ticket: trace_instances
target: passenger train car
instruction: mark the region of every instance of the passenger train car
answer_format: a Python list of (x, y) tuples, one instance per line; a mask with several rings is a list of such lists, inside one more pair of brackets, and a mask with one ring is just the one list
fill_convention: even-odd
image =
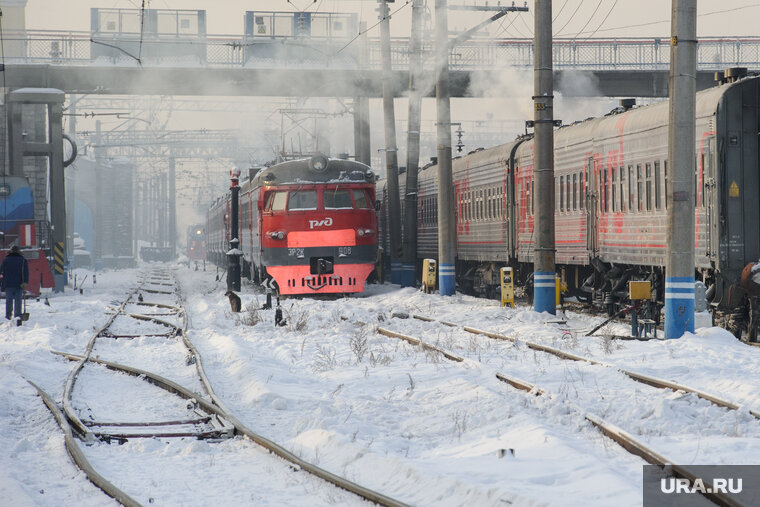
[[(270, 278), (276, 282), (279, 293), (284, 295), (362, 292), (377, 259), (377, 221), (375, 209), (375, 176), (369, 167), (357, 162), (318, 155), (311, 158), (282, 162), (260, 170), (240, 183), (239, 204), (240, 244), (243, 274), (258, 282)], [(230, 198), (229, 194), (215, 201), (209, 211), (207, 224), (209, 260), (224, 266), (229, 248)]]
[(34, 203), (32, 190), (26, 178), (17, 176), (0, 176), (0, 262), (5, 258), (11, 246), (16, 245), (20, 247), (22, 255), (27, 259), (29, 268), (29, 282), (25, 290), (34, 295), (39, 295), (41, 287), (51, 288), (54, 283), (44, 244), (50, 245), (50, 238), (46, 236), (49, 231), (46, 224), (41, 224), (34, 220)]
[[(668, 101), (631, 109), (620, 108), (601, 118), (591, 119), (557, 129), (554, 138), (556, 265), (574, 295), (609, 308), (625, 299), (628, 279), (652, 279), (658, 301), (663, 301), (669, 200)], [(708, 298), (726, 327), (740, 328), (749, 298), (738, 281), (745, 264), (760, 260), (760, 178), (760, 77), (754, 76), (725, 83), (697, 94), (696, 139), (694, 150), (695, 276), (708, 286)], [(524, 136), (503, 145), (478, 151), (453, 161), (457, 233), (457, 273), (459, 286), (488, 296), (498, 291), (498, 267), (512, 265), (523, 282), (530, 282), (533, 266), (534, 218), (537, 204), (534, 198), (534, 139)], [(418, 192), (418, 259), (437, 257), (437, 166), (431, 165), (420, 172)]]

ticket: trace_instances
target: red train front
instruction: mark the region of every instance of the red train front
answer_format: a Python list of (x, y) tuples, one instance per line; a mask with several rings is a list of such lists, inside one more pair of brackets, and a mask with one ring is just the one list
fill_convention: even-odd
[[(341, 293), (362, 292), (377, 259), (377, 220), (375, 210), (375, 176), (369, 167), (361, 163), (318, 155), (308, 159), (288, 161), (264, 168), (241, 182), (239, 199), (240, 247), (243, 253), (243, 273), (256, 281), (273, 278), (282, 295)], [(208, 231), (210, 259), (223, 263), (230, 236), (228, 198), (214, 204), (209, 213)]]

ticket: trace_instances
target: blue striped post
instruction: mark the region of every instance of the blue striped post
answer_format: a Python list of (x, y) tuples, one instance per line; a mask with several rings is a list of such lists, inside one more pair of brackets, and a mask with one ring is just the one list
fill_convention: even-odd
[(402, 287), (415, 287), (415, 265), (403, 263), (401, 267), (401, 282)]
[(439, 264), (438, 268), (439, 270), (439, 294), (447, 296), (454, 295), (456, 291), (455, 274), (455, 264)]
[(694, 332), (695, 277), (666, 277), (665, 288), (665, 339), (674, 339), (682, 337), (685, 332)]
[(391, 261), (391, 282), (394, 284), (402, 284), (403, 275), (402, 274), (402, 262), (399, 260), (395, 261)]
[(538, 271), (534, 271), (534, 310), (537, 312), (548, 312), (551, 314), (556, 314), (556, 276), (554, 272)]

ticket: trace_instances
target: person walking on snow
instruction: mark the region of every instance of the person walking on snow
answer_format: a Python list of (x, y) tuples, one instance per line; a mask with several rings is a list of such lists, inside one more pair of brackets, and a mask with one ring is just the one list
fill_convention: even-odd
[(19, 247), (15, 244), (0, 265), (0, 271), (1, 283), (6, 296), (6, 319), (11, 320), (12, 316), (17, 317), (17, 327), (22, 324), (21, 318), (22, 310), (22, 296), (28, 282), (29, 276), (28, 264), (26, 259), (21, 255)]

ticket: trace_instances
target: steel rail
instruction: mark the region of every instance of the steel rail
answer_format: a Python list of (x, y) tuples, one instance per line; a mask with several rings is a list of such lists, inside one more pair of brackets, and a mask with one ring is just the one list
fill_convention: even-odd
[[(604, 435), (611, 439), (629, 453), (640, 457), (651, 464), (663, 467), (670, 466), (674, 477), (686, 479), (693, 483), (696, 477), (687, 468), (677, 464), (652, 450), (625, 431), (589, 412), (585, 412), (579, 407), (575, 407), (587, 421)], [(496, 372), (496, 377), (500, 380), (509, 384), (520, 390), (526, 391), (535, 395), (545, 395), (547, 392), (536, 385), (515, 377)], [(403, 340), (421, 347), (444, 353), (440, 348), (416, 338), (389, 330), (378, 326), (377, 332), (386, 336)], [(723, 493), (713, 492), (701, 492), (702, 495), (719, 505), (729, 507), (738, 507), (742, 505)], [(463, 362), (465, 359), (452, 353), (445, 352), (445, 357), (457, 362)]]
[[(184, 331), (181, 335), (184, 342), (195, 360), (196, 368), (206, 390), (215, 405), (223, 412), (226, 419), (233, 424), (237, 432), (247, 437), (270, 452), (306, 471), (340, 488), (353, 493), (367, 500), (386, 507), (403, 507), (407, 504), (362, 486), (308, 462), (297, 456), (278, 444), (252, 431), (233, 415), (215, 393), (203, 366), (203, 362), (200, 354), (194, 344), (190, 341), (187, 330), (189, 325), (187, 312), (183, 312), (183, 327)], [(177, 285), (177, 293), (183, 301), (181, 286)]]
[[(681, 384), (628, 370), (615, 365), (564, 351), (556, 348), (528, 341), (502, 334), (483, 330), (467, 326), (440, 321), (440, 323), (451, 327), (456, 326), (469, 333), (486, 336), (493, 339), (525, 344), (528, 348), (553, 355), (564, 360), (571, 360), (614, 369), (633, 380), (660, 389), (667, 389), (695, 394), (700, 398), (708, 401), (717, 406), (731, 410), (738, 410), (743, 407), (738, 404), (698, 389)], [(413, 315), (413, 318), (427, 322), (436, 322), (436, 320), (425, 316)], [(760, 420), (760, 410), (748, 409), (749, 413), (756, 418)]]
[(85, 456), (72, 432), (72, 428), (69, 424), (66, 417), (61, 411), (52, 398), (33, 382), (27, 380), (37, 391), (39, 395), (54, 417), (64, 434), (64, 440), (67, 451), (75, 463), (85, 474), (90, 481), (108, 495), (126, 507), (140, 507), (141, 504), (106, 479), (95, 470)]
[[(405, 506), (406, 504), (359, 485), (303, 460), (269, 439), (255, 433), (242, 424), (238, 419), (231, 415), (224, 409), (214, 403), (204, 400), (197, 394), (168, 379), (153, 373), (133, 367), (96, 358), (88, 358), (89, 362), (100, 364), (114, 371), (120, 371), (138, 377), (142, 377), (155, 385), (184, 398), (196, 401), (203, 410), (214, 414), (230, 422), (238, 433), (247, 436), (256, 443), (289, 462), (308, 472), (350, 492), (357, 494), (363, 498), (384, 506)], [(73, 361), (81, 361), (84, 356), (55, 351), (50, 352)]]

